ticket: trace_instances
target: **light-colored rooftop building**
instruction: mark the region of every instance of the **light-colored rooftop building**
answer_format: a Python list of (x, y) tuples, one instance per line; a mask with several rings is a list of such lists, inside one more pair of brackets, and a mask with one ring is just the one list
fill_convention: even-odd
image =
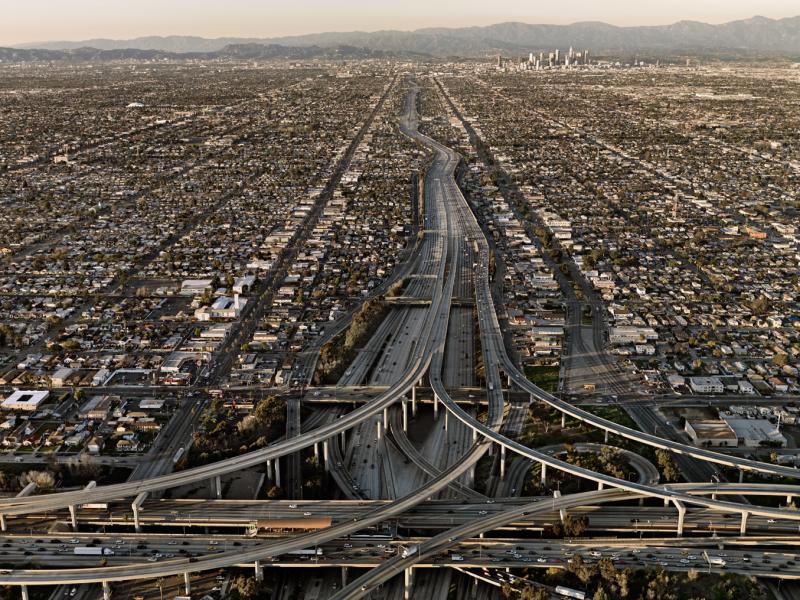
[(736, 433), (725, 420), (719, 419), (686, 419), (685, 431), (696, 446), (713, 446), (734, 447), (738, 446), (738, 439)]
[(200, 295), (211, 289), (212, 281), (211, 279), (187, 279), (182, 282), (180, 294), (185, 295)]
[(719, 378), (715, 377), (692, 377), (690, 380), (690, 387), (695, 393), (702, 394), (719, 394), (724, 393), (725, 387)]
[(778, 426), (766, 419), (752, 419), (726, 418), (725, 420), (734, 432), (741, 444), (747, 447), (752, 447), (775, 446), (785, 447), (787, 443), (787, 439), (782, 435)]
[(32, 391), (16, 390), (1, 403), (0, 407), (6, 410), (14, 410), (30, 412), (36, 411), (40, 405), (49, 397), (49, 391), (45, 390), (38, 391)]
[(201, 321), (208, 321), (214, 319), (238, 319), (248, 300), (242, 298), (237, 294), (232, 298), (225, 296), (217, 298), (211, 306), (198, 308), (195, 312), (195, 318)]

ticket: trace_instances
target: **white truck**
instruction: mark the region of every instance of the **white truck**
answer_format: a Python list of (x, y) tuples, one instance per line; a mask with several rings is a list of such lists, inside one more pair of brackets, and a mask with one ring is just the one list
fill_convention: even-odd
[(418, 546), (416, 545), (410, 545), (412, 546), (405, 547), (402, 552), (401, 554), (402, 558), (406, 558), (414, 554), (418, 551)]
[(714, 566), (725, 567), (727, 563), (725, 559), (721, 557), (713, 556), (708, 556), (708, 561), (709, 565)]
[(95, 556), (110, 556), (115, 554), (114, 550), (110, 548), (98, 547), (91, 547), (87, 546), (85, 547), (79, 546), (74, 548), (74, 555)]
[(577, 590), (563, 586), (557, 586), (555, 589), (555, 593), (559, 595), (580, 600), (585, 600), (585, 592)]
[(323, 552), (322, 548), (318, 548), (314, 549), (307, 549), (290, 551), (285, 554), (291, 555), (304, 556), (322, 556)]

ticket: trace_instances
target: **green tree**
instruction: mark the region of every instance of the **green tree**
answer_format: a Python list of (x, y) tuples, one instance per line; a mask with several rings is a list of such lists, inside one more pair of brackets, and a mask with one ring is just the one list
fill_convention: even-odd
[(657, 449), (655, 453), (657, 461), (665, 481), (670, 483), (681, 481), (681, 475), (672, 455), (669, 451), (662, 449)]

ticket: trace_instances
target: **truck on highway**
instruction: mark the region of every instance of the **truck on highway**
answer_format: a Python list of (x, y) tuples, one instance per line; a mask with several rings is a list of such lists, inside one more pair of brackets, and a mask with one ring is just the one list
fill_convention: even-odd
[(74, 555), (95, 556), (108, 556), (116, 554), (113, 549), (101, 547), (78, 546), (73, 549)]
[(418, 546), (416, 545), (410, 545), (412, 546), (405, 547), (402, 552), (401, 554), (402, 558), (406, 558), (414, 554), (418, 551)]
[(724, 567), (727, 563), (725, 559), (721, 557), (715, 556), (708, 556), (708, 561), (709, 565), (714, 566)]
[(182, 445), (176, 452), (172, 460), (173, 464), (177, 464), (177, 463), (182, 457), (185, 451), (185, 449)]
[(555, 589), (555, 593), (559, 595), (580, 600), (585, 600), (585, 592), (577, 590), (563, 586), (557, 586)]
[(315, 549), (310, 549), (296, 550), (285, 553), (289, 555), (310, 556), (320, 556), (323, 554), (323, 550), (320, 547)]
[(463, 556), (459, 554), (451, 554), (451, 560), (454, 561), (459, 562), (464, 560)]

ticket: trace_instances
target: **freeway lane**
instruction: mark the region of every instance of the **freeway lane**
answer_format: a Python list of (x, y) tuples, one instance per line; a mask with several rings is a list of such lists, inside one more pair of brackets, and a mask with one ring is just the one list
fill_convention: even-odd
[[(313, 517), (330, 516), (336, 522), (351, 520), (389, 504), (387, 500), (355, 501), (303, 500), (257, 501), (204, 500), (159, 500), (146, 502), (142, 508), (141, 519), (143, 524), (166, 527), (189, 528), (222, 527), (243, 529), (256, 520), (276, 518), (297, 518), (309, 511)], [(469, 502), (446, 500), (427, 501), (405, 512), (397, 521), (401, 527), (429, 529), (451, 527), (484, 513), (491, 514), (532, 500), (528, 498), (498, 498), (488, 504), (485, 498), (475, 498)], [(596, 530), (636, 531), (640, 530), (675, 531), (677, 514), (674, 507), (652, 506), (606, 506), (601, 510), (593, 505), (576, 509), (574, 514), (590, 516), (589, 529)], [(772, 495), (778, 497), (800, 495), (800, 487), (765, 484), (701, 484), (677, 484), (677, 488), (687, 494), (729, 496), (744, 494), (752, 496)], [(729, 513), (710, 509), (688, 508), (685, 519), (686, 530), (739, 531), (739, 520)], [(131, 513), (112, 505), (110, 515), (102, 511), (85, 509), (78, 512), (78, 522), (97, 526), (122, 525), (133, 526)], [(748, 531), (754, 533), (795, 534), (798, 530), (796, 522), (753, 516), (748, 522)], [(559, 517), (547, 514), (545, 521), (537, 521), (535, 525), (523, 522), (512, 524), (516, 527), (539, 528)], [(68, 513), (48, 516), (64, 522), (69, 520)], [(70, 534), (76, 537), (91, 534)]]
[[(330, 599), (333, 600), (353, 600), (367, 595), (399, 573), (446, 550), (454, 545), (486, 531), (490, 531), (518, 518), (537, 516), (549, 510), (568, 509), (583, 504), (618, 500), (624, 498), (626, 494), (623, 490), (602, 490), (539, 501), (509, 509), (490, 517), (484, 517), (444, 532), (421, 543), (407, 556), (397, 555), (355, 580)], [(669, 552), (668, 560), (659, 560), (658, 565), (668, 570), (686, 571), (701, 566), (709, 571), (754, 574), (752, 559), (731, 568), (715, 566), (696, 558), (683, 563), (680, 558), (673, 562), (673, 552)], [(761, 555), (761, 563), (767, 566), (759, 575), (774, 577), (800, 578), (800, 573), (794, 564), (791, 572), (785, 568), (783, 563), (778, 567), (769, 558), (765, 564)], [(565, 567), (565, 561), (556, 562), (545, 558), (544, 563), (523, 563), (522, 566)], [(634, 556), (627, 566), (645, 566), (644, 562)], [(592, 558), (600, 558), (604, 553), (601, 545)], [(713, 551), (713, 555), (727, 554), (727, 552)]]
[[(474, 227), (471, 231), (480, 247), (480, 255), (476, 291), (476, 301), (481, 332), (481, 338), (485, 357), (487, 385), (490, 398), (490, 407), (494, 406), (492, 395), (502, 392), (498, 384), (500, 364), (517, 385), (530, 392), (532, 396), (541, 398), (544, 392), (529, 382), (517, 369), (506, 353), (489, 285), (488, 268), (488, 245), (474, 218), (471, 223)], [(729, 502), (710, 501), (699, 501), (665, 487), (661, 491), (645, 485), (636, 485), (572, 466), (525, 447), (497, 433), (497, 424), (484, 425), (468, 415), (450, 399), (439, 377), (441, 366), (440, 352), (436, 354), (431, 364), (431, 383), (437, 396), (456, 417), (485, 438), (498, 441), (503, 448), (510, 448), (521, 454), (578, 476), (594, 480), (601, 484), (608, 484), (624, 489), (679, 502), (685, 501), (711, 507), (728, 508), (742, 512), (741, 505)], [(388, 564), (358, 580), (368, 582), (361, 587), (362, 592), (369, 589), (375, 582), (389, 579), (398, 565)], [(355, 583), (336, 597), (359, 597), (364, 594), (353, 593)], [(783, 510), (783, 516), (800, 520), (798, 514)], [(752, 514), (765, 514), (765, 509), (756, 507)], [(616, 431), (618, 425), (598, 418)], [(593, 415), (567, 405), (571, 409), (598, 419)], [(544, 400), (552, 405), (549, 399), (558, 400), (548, 394)], [(649, 436), (660, 445), (666, 441)], [(404, 559), (413, 565), (414, 557)], [(684, 504), (675, 504), (682, 508)], [(745, 516), (751, 511), (744, 511)], [(450, 537), (449, 543), (455, 541)]]
[[(475, 443), (463, 460), (444, 471), (425, 486), (391, 504), (372, 512), (360, 519), (336, 525), (321, 531), (294, 537), (288, 540), (265, 544), (255, 549), (203, 557), (191, 562), (187, 559), (172, 559), (156, 565), (130, 565), (123, 567), (104, 567), (89, 569), (68, 569), (53, 571), (15, 571), (0, 574), (0, 583), (40, 585), (58, 583), (76, 583), (138, 579), (220, 568), (249, 561), (258, 561), (351, 534), (402, 513), (423, 501), (463, 475), (488, 450), (488, 443)], [(444, 230), (428, 230), (440, 258), (439, 266), (425, 342), (415, 349), (415, 359), (404, 378), (371, 403), (343, 416), (329, 427), (323, 426), (296, 440), (292, 440), (223, 462), (192, 470), (189, 480), (197, 480), (198, 472), (215, 474), (220, 468), (233, 470), (250, 461), (264, 460), (277, 456), (275, 447), (285, 451), (287, 446), (297, 444), (301, 448), (326, 439), (368, 418), (389, 406), (421, 378), (430, 363), (433, 348), (440, 362), (447, 333), (451, 302), (457, 271), (447, 260), (457, 260), (458, 254), (450, 251), (457, 248), (460, 238), (453, 234), (453, 226), (446, 210), (446, 201), (458, 201), (461, 193), (451, 194), (436, 195), (434, 216), (439, 224), (445, 224)], [(452, 181), (452, 173), (457, 163), (455, 153), (437, 151), (437, 161), (428, 175), (441, 178), (445, 175)], [(67, 497), (78, 504), (81, 492), (59, 494), (63, 500), (52, 501), (53, 496), (45, 497), (45, 504), (64, 507), (63, 498)], [(107, 499), (114, 499), (113, 492), (128, 488), (123, 485), (100, 488)], [(157, 483), (143, 482), (140, 486), (163, 486), (166, 477), (160, 477)], [(24, 513), (26, 508), (18, 506), (3, 510), (7, 515), (16, 510)], [(401, 123), (401, 128), (412, 136), (418, 135)], [(490, 414), (490, 418), (499, 423), (503, 417)], [(182, 475), (178, 472), (168, 478)]]
[[(504, 369), (518, 387), (530, 393), (532, 397), (540, 400), (576, 419), (612, 433), (655, 447), (666, 449), (674, 453), (686, 455), (702, 460), (735, 468), (793, 478), (797, 477), (800, 473), (798, 469), (751, 460), (732, 457), (725, 454), (684, 444), (628, 428), (585, 411), (566, 402), (532, 384), (517, 368), (506, 352), (505, 346), (501, 344), (495, 348), (493, 359)], [(488, 293), (488, 271), (476, 279), (478, 294), (476, 303), (479, 308), (479, 318), (494, 327), (497, 323), (495, 308), (488, 309), (485, 300), (491, 301), (491, 293)], [(484, 271), (488, 264), (488, 245), (484, 236), (475, 236), (481, 246), (482, 261), (479, 270)], [(501, 332), (498, 324), (494, 336)], [(451, 105), (454, 106), (448, 95), (444, 93)], [(439, 87), (444, 91), (443, 85)]]
[[(448, 184), (437, 196), (436, 204), (441, 220), (438, 227), (427, 232), (441, 258), (423, 345), (414, 350), (410, 367), (398, 383), (391, 386), (373, 401), (331, 424), (314, 430), (298, 441), (289, 440), (260, 451), (190, 471), (141, 483), (138, 489), (127, 488), (124, 484), (84, 492), (66, 493), (22, 500), (3, 500), (0, 511), (9, 514), (28, 512), (31, 506), (60, 508), (70, 504), (133, 496), (145, 486), (171, 487), (174, 477), (185, 477), (190, 481), (211, 477), (217, 473), (240, 468), (249, 461), (256, 463), (324, 440), (369, 418), (388, 407), (409, 390), (430, 365), (431, 383), (440, 402), (470, 430), (532, 459), (586, 478), (623, 489), (590, 492), (592, 501), (652, 496), (738, 513), (746, 510), (754, 515), (799, 520), (799, 513), (694, 497), (677, 486), (660, 489), (626, 482), (571, 466), (539, 452), (521, 446), (497, 433), (502, 417), (503, 402), (499, 366), (521, 387), (536, 395), (542, 392), (522, 377), (507, 357), (488, 286), (488, 254), (485, 250), (485, 240), (479, 230), (469, 239), (473, 224), (459, 192)], [(156, 564), (49, 571), (16, 571), (0, 574), (0, 583), (31, 584), (122, 580), (176, 574), (187, 571), (204, 570), (261, 560), (293, 550), (335, 539), (403, 513), (463, 476), (488, 449), (489, 441), (476, 441), (460, 462), (448, 468), (423, 487), (397, 501), (371, 511), (354, 521), (341, 523), (324, 530), (233, 552), (223, 552), (199, 558), (193, 564), (187, 559), (172, 559)], [(482, 243), (476, 290), (483, 349), (487, 357), (487, 377), (490, 414), (488, 425), (479, 422), (457, 406), (449, 396), (441, 379), (453, 291), (460, 264), (460, 250), (463, 237), (468, 242)], [(506, 518), (514, 516), (508, 512), (476, 520), (458, 531), (465, 535), (501, 526)], [(444, 170), (455, 163), (455, 154), (432, 144), (438, 156), (440, 178), (452, 179), (452, 173)], [(569, 497), (543, 503), (552, 511), (585, 501), (585, 497)], [(446, 548), (456, 540), (436, 538), (425, 549)], [(448, 420), (447, 412), (439, 417)]]

